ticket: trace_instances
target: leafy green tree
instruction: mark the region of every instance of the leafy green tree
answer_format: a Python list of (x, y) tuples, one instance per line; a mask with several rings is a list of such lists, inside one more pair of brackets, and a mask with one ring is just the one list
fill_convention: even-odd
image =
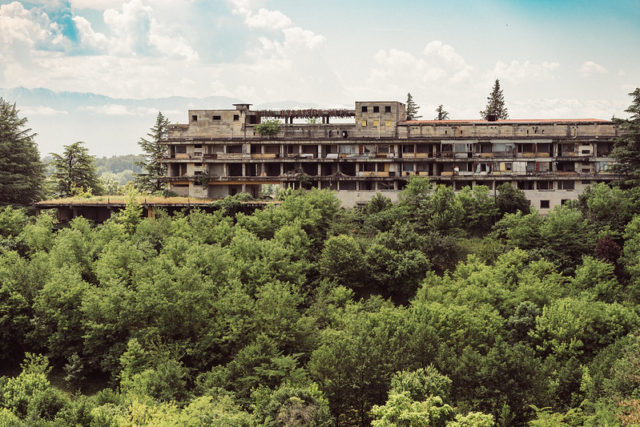
[(488, 120), (490, 116), (495, 116), (499, 120), (503, 120), (508, 118), (508, 114), (499, 80), (496, 79), (490, 95), (487, 98), (487, 105), (484, 110), (480, 111), (480, 114), (483, 119)]
[(455, 411), (450, 405), (444, 403), (442, 399), (438, 396), (429, 396), (425, 399), (421, 401), (415, 401), (410, 398), (408, 393), (404, 392), (400, 393), (392, 391), (385, 405), (381, 406), (375, 405), (371, 411), (374, 418), (370, 424), (374, 427), (393, 427), (397, 426), (418, 427), (443, 427), (447, 425), (447, 421), (453, 418)]
[(626, 120), (621, 120), (618, 122), (621, 135), (616, 139), (614, 149), (611, 154), (618, 161), (614, 166), (614, 170), (618, 173), (623, 175), (623, 184), (630, 187), (640, 185), (640, 88), (636, 88), (634, 91), (628, 94), (633, 98), (632, 103), (625, 111), (631, 114), (630, 118)]
[(449, 114), (444, 108), (442, 104), (440, 104), (435, 110), (437, 114), (434, 120), (448, 120), (449, 118)]
[(406, 109), (406, 120), (417, 120), (421, 118), (423, 116), (418, 115), (418, 111), (420, 107), (417, 105), (413, 99), (412, 95), (409, 93), (407, 94)]
[(135, 181), (138, 188), (146, 192), (152, 193), (164, 190), (167, 185), (159, 179), (167, 174), (167, 165), (161, 162), (167, 151), (167, 146), (161, 143), (167, 136), (169, 121), (161, 112), (158, 112), (155, 124), (147, 135), (148, 139), (143, 137), (137, 142), (144, 153), (145, 161), (136, 161), (135, 165), (141, 167), (143, 172), (135, 175)]
[(429, 396), (440, 396), (445, 402), (449, 400), (452, 381), (446, 376), (440, 374), (431, 364), (426, 368), (421, 368), (414, 371), (401, 371), (396, 373), (391, 381), (391, 390), (398, 393), (406, 392), (412, 400), (420, 401), (424, 400)]
[(502, 183), (497, 189), (495, 204), (501, 216), (506, 213), (516, 213), (517, 211), (521, 211), (526, 214), (530, 211), (530, 203), (523, 191), (515, 188), (509, 183)]
[(266, 137), (273, 137), (277, 135), (280, 129), (280, 122), (275, 119), (270, 120), (266, 120), (255, 127), (255, 131), (261, 136)]
[(19, 117), (15, 104), (10, 104), (0, 97), (0, 206), (11, 204), (25, 206), (34, 203), (43, 196), (44, 169), (34, 138), (35, 134), (29, 129), (24, 129), (28, 119)]
[(90, 192), (96, 195), (101, 194), (103, 190), (97, 175), (94, 157), (89, 154), (88, 149), (84, 146), (84, 142), (74, 142), (76, 143), (64, 146), (64, 152), (61, 154), (52, 153), (54, 171), (52, 176), (56, 184), (56, 190), (59, 196), (64, 197), (69, 197), (74, 195), (78, 192)]

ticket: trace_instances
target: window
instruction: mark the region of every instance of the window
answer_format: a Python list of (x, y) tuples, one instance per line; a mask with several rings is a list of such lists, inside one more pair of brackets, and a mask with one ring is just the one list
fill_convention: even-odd
[(368, 126), (367, 125), (367, 121), (366, 120), (362, 120), (361, 122), (361, 126), (364, 127)]
[(564, 205), (570, 201), (567, 199), (562, 199), (561, 201), (561, 205)]
[(574, 190), (575, 186), (575, 185), (574, 181), (558, 181), (558, 189), (567, 190)]
[(367, 113), (368, 109), (367, 106), (362, 106), (362, 113)]
[(199, 149), (197, 148), (202, 148), (202, 144), (196, 144), (195, 143), (194, 148)]
[(387, 120), (386, 122), (385, 120), (385, 125), (386, 127), (390, 127), (391, 125), (391, 121)]
[(538, 190), (553, 190), (553, 181), (539, 181), (538, 180), (537, 185)]
[(191, 118), (193, 122), (197, 122), (198, 118), (198, 116), (196, 115), (192, 115)]
[(549, 200), (540, 200), (540, 209), (549, 209), (550, 205), (550, 204)]
[(374, 120), (373, 125), (375, 127), (379, 127), (379, 122), (378, 120)]
[(217, 121), (221, 120), (221, 116), (219, 115), (213, 115), (212, 120)]
[(379, 108), (378, 106), (374, 106), (373, 108), (373, 112), (375, 113), (379, 113)]
[(175, 153), (178, 154), (182, 154), (186, 153), (186, 146), (177, 145), (176, 147), (175, 145)]
[(233, 117), (233, 121), (239, 121), (239, 115), (235, 114)]
[(391, 106), (385, 106), (385, 113), (391, 113)]

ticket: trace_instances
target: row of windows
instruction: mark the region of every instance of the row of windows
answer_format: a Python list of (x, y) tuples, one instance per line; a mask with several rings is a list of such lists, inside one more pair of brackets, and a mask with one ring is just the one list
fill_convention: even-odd
[[(373, 113), (379, 113), (380, 111), (380, 110), (379, 106), (373, 106)], [(368, 111), (368, 106), (362, 106), (361, 109), (362, 113), (367, 113)], [(385, 106), (385, 113), (391, 113), (391, 106)]]
[[(374, 120), (373, 123), (373, 127), (379, 127), (380, 125), (380, 124), (379, 120)], [(389, 127), (391, 126), (391, 121), (387, 120), (384, 122), (384, 126)], [(368, 126), (367, 125), (367, 120), (362, 120), (361, 122), (361, 126), (364, 127)]]
[[(221, 120), (221, 116), (219, 115), (213, 115), (212, 117), (212, 121), (219, 121)], [(192, 118), (192, 122), (197, 122), (198, 120), (198, 115), (192, 115), (191, 120)], [(239, 121), (239, 116), (238, 114), (234, 114), (233, 117), (233, 121)]]

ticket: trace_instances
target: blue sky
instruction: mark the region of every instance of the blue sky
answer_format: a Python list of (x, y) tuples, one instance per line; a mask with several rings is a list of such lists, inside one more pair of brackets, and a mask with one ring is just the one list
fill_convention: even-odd
[[(186, 108), (214, 108), (215, 96), (256, 104), (282, 102), (286, 105), (351, 106), (355, 100), (404, 100), (411, 91), (425, 118), (432, 118), (436, 105), (443, 104), (453, 118), (477, 118), (495, 79), (500, 79), (511, 118), (621, 117), (631, 101), (627, 94), (640, 84), (640, 1), (487, 0), (481, 1), (397, 1), (213, 0), (72, 0), (14, 1), (0, 0), (0, 95), (18, 103), (34, 130), (42, 153), (60, 151), (63, 145), (82, 139), (96, 155), (138, 152), (135, 142), (152, 125), (155, 112), (160, 108), (174, 121), (186, 121)], [(155, 102), (154, 98), (183, 97), (175, 103)], [(32, 90), (27, 96), (13, 87)]]

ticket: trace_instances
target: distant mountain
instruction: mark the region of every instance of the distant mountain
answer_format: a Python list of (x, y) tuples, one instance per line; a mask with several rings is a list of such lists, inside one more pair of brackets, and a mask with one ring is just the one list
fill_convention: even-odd
[[(16, 103), (21, 115), (29, 120), (28, 126), (38, 134), (36, 138), (41, 154), (46, 155), (52, 152), (62, 152), (63, 146), (78, 141), (85, 141), (91, 154), (99, 157), (140, 152), (137, 143), (140, 137), (145, 136), (154, 123), (159, 110), (174, 123), (187, 123), (188, 109), (230, 109), (234, 103), (246, 103), (252, 101), (220, 96), (210, 96), (201, 98), (174, 96), (170, 97), (141, 99), (115, 98), (99, 94), (67, 91), (57, 92), (44, 88), (0, 88), (0, 96), (10, 102)], [(275, 109), (318, 108), (317, 104), (297, 101), (278, 101), (254, 105), (253, 109)]]

